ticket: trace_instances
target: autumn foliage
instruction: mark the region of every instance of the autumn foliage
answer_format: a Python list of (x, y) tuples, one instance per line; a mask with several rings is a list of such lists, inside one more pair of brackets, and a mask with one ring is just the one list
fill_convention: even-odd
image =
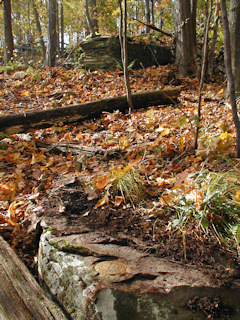
[[(88, 120), (81, 124), (64, 126), (57, 122), (52, 128), (8, 136), (1, 132), (0, 151), (1, 168), (0, 173), (0, 229), (2, 234), (13, 239), (9, 232), (15, 229), (20, 234), (25, 222), (32, 214), (42, 211), (42, 199), (58, 188), (59, 181), (64, 178), (75, 177), (83, 187), (89, 200), (96, 199), (96, 208), (113, 207), (129, 204), (138, 212), (144, 213), (148, 219), (155, 219), (170, 211), (169, 228), (173, 230), (177, 228), (183, 235), (183, 243), (185, 249), (184, 228), (190, 221), (197, 227), (214, 234), (218, 240), (230, 241), (232, 248), (239, 250), (240, 189), (239, 180), (240, 164), (235, 152), (235, 134), (230, 110), (223, 97), (224, 90), (221, 86), (210, 84), (204, 89), (202, 104), (202, 118), (198, 151), (193, 151), (193, 142), (197, 119), (198, 83), (197, 79), (179, 78), (173, 65), (155, 68), (150, 68), (130, 72), (130, 80), (133, 91), (148, 90), (177, 86), (182, 92), (179, 103), (168, 106), (155, 107), (135, 111), (130, 115), (125, 115), (116, 110), (112, 113), (103, 113), (99, 119)], [(2, 115), (69, 105), (105, 97), (124, 94), (123, 74), (118, 69), (114, 72), (85, 72), (73, 70), (67, 71), (61, 68), (54, 68), (36, 72), (22, 71), (1, 75), (0, 103)], [(223, 211), (217, 214), (216, 206)], [(226, 208), (231, 208), (232, 215), (228, 213)]]

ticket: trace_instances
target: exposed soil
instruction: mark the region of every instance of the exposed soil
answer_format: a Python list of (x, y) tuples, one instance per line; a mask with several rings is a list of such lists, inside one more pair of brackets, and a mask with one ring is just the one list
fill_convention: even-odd
[(206, 315), (207, 319), (218, 319), (222, 317), (222, 318), (227, 319), (231, 319), (232, 313), (233, 315), (233, 310), (229, 307), (224, 306), (224, 305), (220, 298), (219, 297), (209, 298), (205, 297), (201, 298), (197, 297), (195, 297), (187, 303), (187, 308), (194, 312), (197, 311), (201, 311)]
[[(109, 235), (109, 242), (126, 246), (130, 246), (139, 250), (175, 261), (196, 265), (205, 265), (220, 268), (218, 264), (221, 260), (221, 266), (230, 261), (238, 266), (237, 257), (231, 252), (226, 252), (226, 250), (216, 239), (212, 233), (205, 234), (201, 228), (197, 228), (194, 223), (189, 223), (189, 227), (185, 229), (186, 257), (186, 261), (184, 258), (183, 237), (181, 230), (177, 229), (173, 231), (171, 227), (171, 223), (173, 216), (167, 212), (157, 217), (148, 217), (138, 209), (124, 204), (119, 207), (115, 207), (112, 202), (100, 208), (95, 208), (97, 200), (88, 201), (81, 183), (77, 182), (65, 186), (59, 189), (58, 194), (45, 200), (44, 210), (45, 214), (56, 217), (56, 224), (52, 226), (58, 236), (82, 233), (93, 231), (101, 232), (105, 235)], [(57, 222), (62, 214), (67, 220), (67, 228), (63, 224), (62, 229)]]

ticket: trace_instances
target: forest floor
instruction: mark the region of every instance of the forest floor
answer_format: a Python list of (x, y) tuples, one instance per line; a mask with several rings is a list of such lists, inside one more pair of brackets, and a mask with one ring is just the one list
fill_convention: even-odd
[[(0, 139), (0, 232), (34, 273), (38, 245), (37, 225), (43, 215), (54, 211), (58, 214), (68, 214), (75, 221), (93, 230), (100, 229), (113, 236), (117, 231), (125, 234), (125, 242), (132, 247), (136, 238), (142, 243), (142, 249), (168, 259), (184, 263), (213, 265), (223, 255), (230, 263), (239, 264), (240, 216), (240, 161), (236, 158), (235, 132), (230, 109), (224, 95), (225, 88), (223, 83), (208, 83), (203, 89), (200, 138), (197, 152), (193, 147), (197, 118), (198, 96), (198, 80), (178, 77), (175, 66), (169, 65), (134, 71), (130, 71), (131, 85), (133, 92), (174, 88), (179, 88), (181, 92), (178, 104), (152, 107), (135, 111), (130, 114), (123, 114), (118, 111), (111, 113), (103, 113), (100, 118), (69, 125), (57, 123), (51, 128), (7, 136), (1, 132)], [(107, 72), (85, 72), (60, 68), (36, 70), (31, 67), (27, 70), (0, 74), (0, 112), (2, 116), (66, 106), (125, 94), (124, 79), (121, 71)], [(67, 193), (68, 186), (76, 188), (77, 192)]]

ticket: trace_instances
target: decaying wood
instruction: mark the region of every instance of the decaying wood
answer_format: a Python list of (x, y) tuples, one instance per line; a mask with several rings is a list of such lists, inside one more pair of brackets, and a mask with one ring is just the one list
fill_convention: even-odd
[[(128, 109), (128, 105), (126, 96), (109, 98), (72, 106), (58, 108), (27, 113), (16, 115), (9, 115), (0, 118), (0, 131), (1, 131), (7, 134), (21, 133), (33, 130), (50, 127), (57, 124), (59, 122), (66, 124), (82, 121), (92, 118), (98, 117), (103, 112), (111, 112), (115, 110), (124, 111)], [(166, 90), (150, 92), (145, 92), (134, 94), (132, 96), (133, 105), (135, 109), (144, 108), (150, 106), (165, 105), (175, 103), (176, 99), (179, 95), (180, 91), (176, 89)]]
[(67, 319), (58, 306), (53, 303), (53, 301), (48, 298), (42, 288), (40, 287), (27, 268), (19, 259), (16, 254), (3, 239), (0, 235), (0, 275), (1, 279), (0, 284), (0, 320), (44, 320), (49, 319), (62, 320)]

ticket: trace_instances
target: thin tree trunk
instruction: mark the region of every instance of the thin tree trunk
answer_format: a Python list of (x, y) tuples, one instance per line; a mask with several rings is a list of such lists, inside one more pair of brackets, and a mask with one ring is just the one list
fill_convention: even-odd
[(231, 43), (232, 65), (234, 78), (235, 82), (235, 93), (237, 98), (239, 98), (240, 96), (240, 1), (238, 0), (232, 0), (230, 1), (229, 14), (230, 39)]
[(131, 90), (129, 77), (128, 66), (128, 62), (127, 41), (127, 2), (128, 1), (124, 0), (124, 11), (122, 8), (122, 4), (121, 0), (119, 0), (120, 16), (120, 23), (119, 34), (121, 49), (121, 53), (122, 61), (124, 72), (124, 76), (126, 89), (127, 99), (129, 107), (129, 114), (133, 110), (133, 106), (131, 94)]
[(11, 1), (9, 0), (4, 0), (3, 3), (4, 7), (3, 11), (4, 31), (5, 41), (4, 60), (5, 66), (13, 56), (13, 51), (14, 47), (13, 40), (12, 28), (11, 9)]
[(41, 52), (43, 60), (43, 62), (45, 62), (46, 56), (46, 47), (43, 38), (43, 36), (40, 21), (38, 11), (36, 5), (35, 0), (32, 0), (33, 12), (35, 21), (38, 34), (40, 41)]
[(64, 54), (64, 12), (63, 3), (61, 0), (60, 8), (60, 12), (61, 18), (60, 16), (61, 30), (61, 55), (63, 58)]
[(97, 13), (97, 9), (96, 0), (90, 0), (89, 4), (90, 6), (90, 11), (92, 24), (94, 29), (97, 34), (98, 31), (98, 26)]
[(219, 16), (220, 6), (220, 2), (218, 2), (216, 6), (216, 8), (214, 18), (213, 32), (213, 36), (210, 50), (209, 55), (208, 72), (211, 79), (212, 79), (213, 75), (214, 65), (214, 54), (216, 46), (217, 36), (218, 28)]
[(59, 9), (58, 0), (56, 3), (56, 12), (57, 10), (56, 15), (56, 29), (57, 45), (57, 55), (60, 56), (60, 40), (59, 33), (60, 35), (59, 19)]
[(236, 139), (237, 157), (240, 158), (240, 121), (238, 115), (235, 92), (235, 83), (232, 69), (231, 60), (231, 54), (230, 35), (228, 19), (227, 15), (226, 2), (225, 0), (221, 0), (221, 9), (223, 26), (224, 38), (224, 58), (226, 71), (228, 82), (229, 94), (232, 111), (233, 120), (235, 125), (236, 131)]
[(48, 43), (47, 62), (48, 66), (53, 67), (55, 66), (56, 59), (57, 45), (57, 35), (56, 31), (57, 23), (57, 4), (56, 0), (49, 0), (48, 3)]
[(154, 8), (154, 0), (151, 0), (151, 18), (152, 16), (151, 23), (153, 25), (155, 25), (155, 21)]
[(195, 141), (194, 146), (196, 150), (198, 146), (198, 137), (200, 128), (201, 114), (201, 105), (202, 95), (202, 91), (204, 80), (206, 68), (208, 53), (208, 36), (210, 25), (210, 20), (211, 20), (213, 0), (210, 0), (210, 4), (209, 13), (207, 18), (205, 31), (204, 44), (204, 48), (202, 65), (201, 72), (200, 83), (199, 90), (198, 109), (198, 121), (196, 130)]
[(28, 42), (30, 45), (31, 53), (32, 57), (32, 61), (34, 58), (34, 50), (33, 43), (32, 28), (31, 24), (30, 11), (30, 1), (32, 0), (28, 0), (27, 3), (28, 20)]
[[(151, 20), (150, 22), (150, 5), (149, 0), (145, 0), (145, 10), (146, 24), (150, 24)], [(146, 25), (146, 33), (149, 33), (150, 31), (150, 27), (149, 29), (148, 25)]]
[(96, 36), (95, 32), (90, 16), (89, 11), (88, 0), (85, 0), (85, 5), (86, 15), (88, 26), (90, 31), (91, 37), (95, 37)]
[(16, 42), (17, 46), (19, 46), (20, 47), (22, 43), (22, 36), (21, 19), (21, 6), (20, 1), (17, 1), (16, 4), (16, 31), (15, 29)]

